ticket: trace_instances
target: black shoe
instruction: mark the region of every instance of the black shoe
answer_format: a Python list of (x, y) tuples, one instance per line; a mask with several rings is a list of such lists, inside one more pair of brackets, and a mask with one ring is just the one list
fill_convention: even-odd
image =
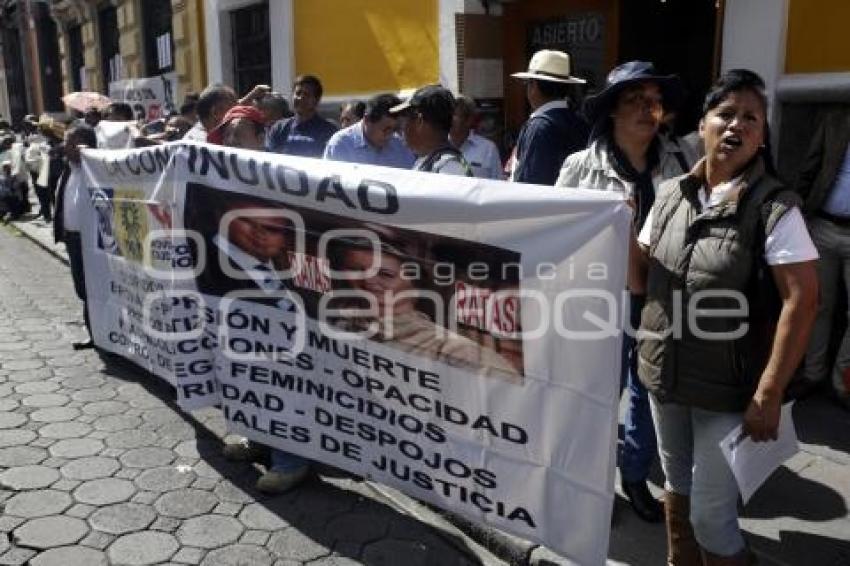
[(90, 338), (88, 340), (77, 342), (72, 343), (72, 348), (75, 350), (79, 350), (90, 349), (94, 347), (94, 343)]
[(652, 523), (657, 523), (662, 521), (664, 517), (663, 508), (662, 504), (652, 495), (647, 486), (645, 481), (633, 482), (628, 482), (622, 481), (621, 486), (625, 495), (636, 514), (644, 521)]

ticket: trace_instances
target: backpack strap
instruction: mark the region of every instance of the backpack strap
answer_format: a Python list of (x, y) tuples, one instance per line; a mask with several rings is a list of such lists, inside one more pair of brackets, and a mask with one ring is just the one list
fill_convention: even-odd
[(447, 157), (456, 159), (463, 165), (466, 171), (466, 176), (473, 176), (471, 169), (460, 151), (454, 147), (446, 145), (440, 148), (428, 155), (419, 167), (420, 171), (432, 172), (436, 164)]

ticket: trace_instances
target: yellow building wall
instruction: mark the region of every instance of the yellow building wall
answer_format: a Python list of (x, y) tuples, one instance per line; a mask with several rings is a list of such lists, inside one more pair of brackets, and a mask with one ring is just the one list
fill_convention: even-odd
[(842, 72), (850, 71), (850, 37), (847, 27), (850, 22), (850, 0), (790, 0), (786, 49), (785, 73), (809, 73)]
[(179, 84), (178, 91), (183, 95), (189, 91), (199, 92), (207, 85), (206, 50), (205, 31), (203, 26), (204, 12), (204, 0), (172, 0), (173, 17), (172, 21), (175, 69)]
[(437, 82), (439, 75), (438, 0), (420, 0), (410, 1), (386, 0), (295, 0), (293, 8), (293, 21), (296, 74), (316, 74), (322, 81), (326, 96), (400, 90)]

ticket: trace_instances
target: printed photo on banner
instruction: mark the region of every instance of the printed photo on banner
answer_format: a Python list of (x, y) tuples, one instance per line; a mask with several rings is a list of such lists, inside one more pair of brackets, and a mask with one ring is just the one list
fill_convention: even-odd
[(128, 261), (163, 272), (188, 267), (188, 247), (177, 242), (171, 235), (172, 224), (170, 208), (165, 204), (147, 200), (143, 190), (135, 187), (100, 187), (89, 189), (97, 221), (97, 249), (111, 256), (123, 258)]
[(371, 222), (360, 222), (341, 216), (293, 206), (249, 195), (223, 191), (200, 184), (187, 184), (184, 228), (205, 243), (203, 258), (199, 246), (194, 246), (198, 292), (221, 298), (251, 291), (251, 301), (291, 310), (296, 303), (303, 305), (306, 315), (346, 338), (368, 339), (418, 356), (512, 381), (520, 381), (524, 373), (519, 290), (520, 253), (480, 243)]

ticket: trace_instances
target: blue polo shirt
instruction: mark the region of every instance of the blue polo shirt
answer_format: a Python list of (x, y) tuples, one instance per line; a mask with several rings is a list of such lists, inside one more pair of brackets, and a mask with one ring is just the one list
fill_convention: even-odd
[(411, 169), (415, 160), (415, 156), (404, 144), (400, 138), (396, 136), (391, 137), (383, 148), (377, 148), (370, 144), (365, 137), (363, 130), (363, 123), (361, 121), (345, 129), (336, 132), (331, 138), (325, 148), (324, 155), (325, 159), (331, 160), (382, 166), (404, 169)]
[(328, 141), (337, 130), (335, 125), (316, 114), (309, 120), (299, 123), (295, 116), (278, 121), (272, 126), (267, 135), (266, 142), (268, 151), (306, 157), (321, 158)]

